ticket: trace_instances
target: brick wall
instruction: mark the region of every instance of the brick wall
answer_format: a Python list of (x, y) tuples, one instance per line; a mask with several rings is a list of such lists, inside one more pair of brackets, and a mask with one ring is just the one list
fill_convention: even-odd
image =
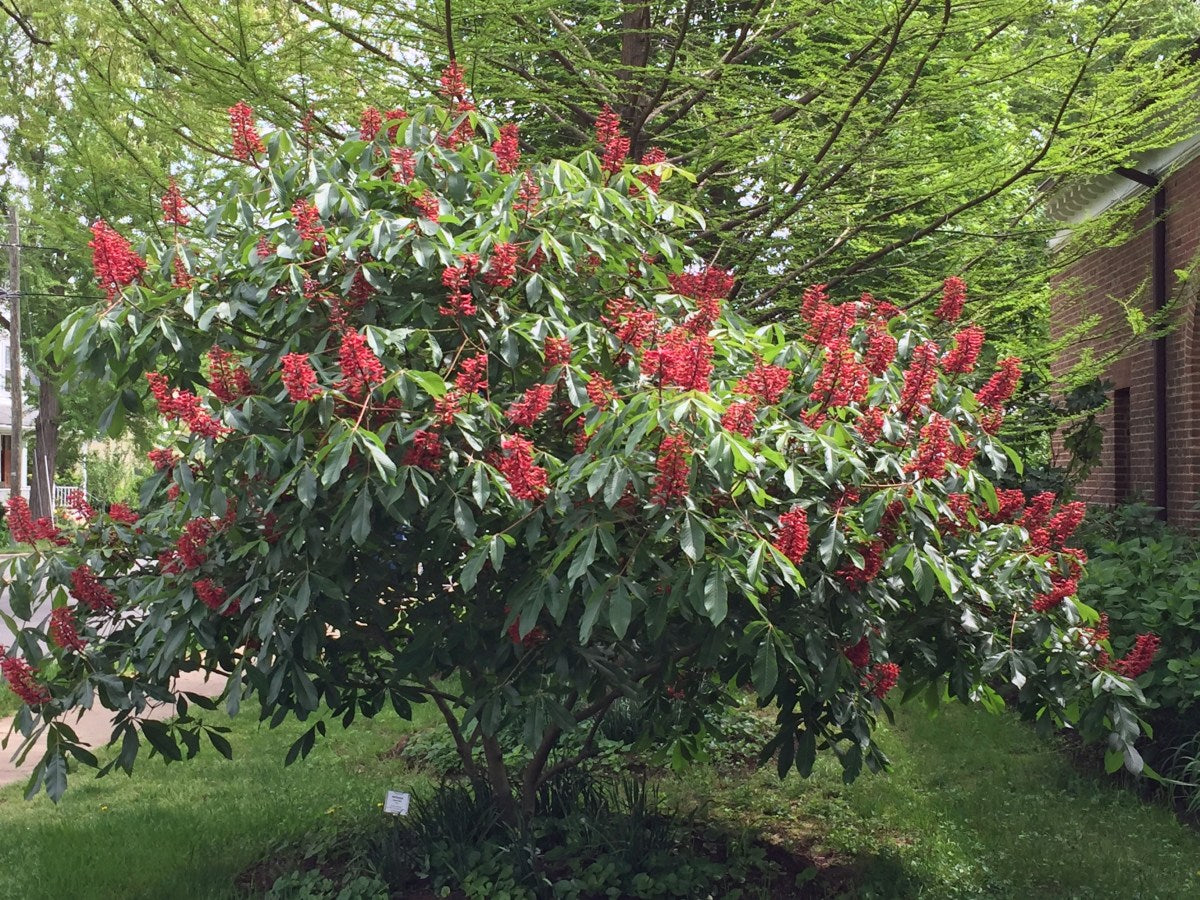
[[(1057, 339), (1093, 315), (1102, 323), (1083, 340), (1067, 348), (1055, 367), (1056, 375), (1069, 369), (1088, 347), (1099, 357), (1112, 352), (1130, 341), (1130, 329), (1120, 300), (1137, 302), (1148, 317), (1153, 312), (1151, 285), (1153, 242), (1149, 192), (1143, 192), (1128, 202), (1135, 214), (1133, 236), (1125, 244), (1099, 250), (1081, 259), (1056, 278), (1051, 310), (1051, 334)], [(1126, 483), (1132, 497), (1153, 501), (1154, 403), (1153, 341), (1139, 338), (1106, 370), (1115, 392), (1128, 391), (1128, 432), (1123, 437), (1116, 427), (1122, 414), (1121, 403), (1113, 402), (1099, 417), (1106, 434), (1100, 462), (1080, 488), (1081, 496), (1090, 502), (1109, 505), (1119, 500), (1118, 488)], [(1168, 509), (1171, 522), (1195, 529), (1200, 527), (1200, 441), (1200, 367), (1196, 360), (1196, 310), (1190, 301), (1175, 312), (1175, 329), (1167, 338)], [(1176, 170), (1167, 180), (1168, 296), (1174, 298), (1182, 293), (1173, 271), (1190, 267), (1200, 245), (1200, 162), (1199, 158)]]

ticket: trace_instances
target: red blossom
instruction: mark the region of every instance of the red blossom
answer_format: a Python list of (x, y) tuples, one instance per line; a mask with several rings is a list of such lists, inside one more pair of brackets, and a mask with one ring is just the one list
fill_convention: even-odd
[(256, 246), (256, 253), (260, 261), (267, 259), (275, 253), (275, 245), (264, 235), (259, 237)]
[(168, 181), (168, 190), (161, 200), (161, 207), (163, 211), (163, 219), (164, 223), (182, 227), (189, 225), (190, 219), (183, 211), (187, 204), (179, 189), (175, 180), (172, 176)]
[(382, 363), (367, 345), (365, 337), (356, 331), (351, 330), (343, 333), (339, 354), (339, 364), (342, 377), (336, 387), (354, 401), (362, 401), (371, 388), (384, 380), (386, 374)]
[(446, 304), (439, 308), (439, 314), (448, 317), (462, 317), (475, 315), (477, 311), (470, 286), (470, 282), (479, 269), (479, 256), (475, 254), (459, 254), (459, 266), (446, 266), (442, 274), (442, 284), (448, 291)]
[(620, 116), (605, 103), (595, 121), (595, 135), (597, 143), (604, 146), (620, 135)]
[(1067, 539), (1071, 536), (1082, 521), (1086, 513), (1086, 504), (1076, 501), (1064, 505), (1050, 520), (1047, 526), (1050, 547), (1054, 549), (1062, 549)]
[(190, 391), (169, 388), (166, 378), (159, 373), (147, 373), (146, 377), (162, 415), (170, 421), (183, 421), (191, 432), (202, 436), (216, 438), (230, 431), (205, 410), (199, 397)]
[(488, 388), (488, 358), (486, 353), (481, 353), (463, 361), (460, 366), (458, 375), (456, 377), (456, 386), (465, 394), (471, 394)]
[(872, 693), (875, 697), (883, 699), (897, 683), (900, 673), (899, 665), (891, 662), (875, 664), (861, 682), (861, 686)]
[(240, 602), (235, 602), (231, 604), (222, 611), (227, 601), (227, 591), (206, 577), (195, 581), (193, 588), (196, 595), (206, 607), (227, 617), (236, 614), (240, 609)]
[(407, 112), (401, 108), (394, 108), (385, 113), (385, 119), (393, 124), (389, 125), (387, 132), (388, 140), (395, 142), (402, 122), (409, 117)]
[(954, 335), (955, 347), (942, 357), (942, 367), (945, 372), (952, 373), (968, 374), (974, 371), (975, 365), (985, 340), (985, 331), (977, 325), (971, 325)]
[(79, 636), (74, 610), (66, 606), (61, 606), (52, 611), (49, 624), (49, 635), (52, 643), (56, 646), (69, 652), (79, 652), (85, 649), (87, 642)]
[(858, 564), (849, 559), (834, 573), (842, 579), (849, 590), (858, 590), (864, 587), (877, 577), (882, 568), (884, 545), (883, 540), (875, 540), (865, 545), (861, 545), (857, 548), (863, 559), (862, 565)]
[(1023, 510), (1025, 503), (1025, 494), (1019, 489), (997, 489), (996, 493), (997, 497), (998, 510), (993, 514), (986, 505), (981, 506), (977, 514), (986, 521), (992, 523), (1000, 523), (1009, 522), (1016, 518)]
[(109, 505), (108, 515), (111, 520), (116, 523), (128, 525), (135, 525), (139, 518), (138, 514), (131, 509), (128, 505), (120, 502), (115, 502)]
[(810, 328), (805, 338), (816, 345), (832, 349), (843, 346), (849, 342), (850, 334), (856, 323), (858, 311), (856, 303), (846, 303), (839, 305), (823, 303), (818, 306), (812, 318)]
[(439, 221), (440, 206), (438, 198), (432, 192), (427, 189), (420, 197), (412, 202), (421, 217), (435, 223)]
[(89, 503), (86, 495), (82, 489), (75, 489), (68, 494), (66, 501), (66, 505), (81, 519), (86, 522), (95, 518), (97, 514), (95, 509)]
[(883, 412), (877, 407), (869, 407), (862, 412), (858, 424), (859, 434), (866, 444), (876, 444), (882, 436), (885, 420)]
[(773, 537), (773, 545), (796, 566), (801, 566), (809, 547), (810, 529), (807, 514), (801, 507), (795, 507), (790, 511), (780, 515), (778, 527)]
[(441, 461), (443, 454), (443, 446), (437, 432), (430, 430), (419, 430), (414, 434), (411, 447), (407, 450), (402, 460), (402, 465), (412, 466), (424, 469), (431, 472), (438, 472), (441, 467)]
[(1032, 605), (1035, 612), (1044, 613), (1058, 606), (1066, 599), (1077, 593), (1078, 585), (1077, 579), (1056, 574), (1051, 579), (1051, 590), (1047, 593), (1038, 595), (1034, 600)]
[[(658, 147), (651, 147), (641, 156), (640, 165), (648, 167), (656, 167), (667, 159), (665, 151)], [(651, 169), (640, 173), (636, 176), (650, 191), (655, 192), (659, 191), (663, 177), (661, 173), (655, 169)]]
[(360, 139), (364, 141), (373, 141), (376, 137), (382, 125), (382, 116), (379, 110), (374, 107), (368, 107), (362, 113), (360, 117), (359, 134)]
[(179, 456), (177, 452), (174, 448), (154, 448), (146, 454), (148, 458), (154, 466), (156, 470), (161, 471), (173, 468)]
[(128, 241), (108, 225), (105, 220), (100, 219), (91, 228), (93, 237), (87, 246), (93, 250), (93, 269), (97, 282), (105, 291), (110, 303), (118, 296), (122, 288), (139, 279), (146, 266), (146, 261), (133, 251)]
[[(18, 657), (5, 657), (0, 663), (0, 670), (13, 693), (29, 706), (37, 706), (51, 701), (52, 697), (48, 689), (43, 685), (37, 682), (32, 669), (26, 660)], [(0, 648), (1, 654), (4, 648)]]
[(916, 454), (905, 467), (906, 472), (916, 472), (920, 478), (939, 479), (945, 475), (950, 448), (949, 420), (935, 413), (921, 430), (919, 443)]
[(81, 564), (72, 571), (70, 595), (88, 608), (91, 612), (96, 613), (106, 612), (115, 608), (115, 598), (111, 591), (101, 583), (95, 572), (87, 564)]
[(544, 362), (547, 369), (556, 366), (569, 364), (573, 353), (573, 348), (569, 340), (552, 336), (547, 336), (544, 342)]
[(1020, 360), (1015, 357), (1008, 357), (999, 362), (1000, 367), (980, 389), (976, 394), (976, 399), (981, 406), (995, 408), (1001, 407), (1012, 395), (1020, 381)]
[(519, 138), (518, 125), (510, 123), (501, 126), (499, 137), (491, 146), (496, 162), (496, 170), (502, 174), (513, 174), (518, 169), (520, 158)]
[(760, 359), (749, 373), (738, 381), (734, 388), (735, 392), (756, 398), (763, 404), (768, 406), (776, 404), (790, 385), (792, 373), (789, 369), (771, 364), (765, 364)]
[(860, 402), (865, 399), (869, 388), (870, 374), (866, 367), (859, 363), (853, 350), (846, 344), (826, 351), (822, 369), (810, 394), (810, 400), (824, 407), (840, 407)]
[(199, 568), (208, 559), (205, 550), (208, 542), (214, 530), (212, 522), (204, 518), (195, 518), (188, 521), (176, 542), (176, 551), (179, 560), (184, 568), (191, 569)]
[(846, 658), (857, 668), (866, 668), (870, 663), (870, 646), (868, 638), (865, 634), (855, 645), (846, 647), (842, 651)]
[[(400, 184), (409, 184), (415, 176), (415, 156), (412, 150), (406, 147), (392, 147), (389, 152), (389, 160), (392, 172), (392, 181)], [(436, 208), (432, 216), (426, 214), (426, 218), (437, 221)]]
[(283, 372), (282, 381), (287, 390), (290, 399), (296, 402), (311, 401), (321, 394), (317, 382), (317, 375), (309, 361), (308, 355), (304, 353), (290, 353), (283, 356), (281, 360)]
[(484, 277), (485, 283), (493, 287), (507, 288), (513, 284), (516, 272), (519, 249), (515, 244), (504, 242), (499, 242), (493, 248)]
[(69, 541), (60, 531), (49, 517), (42, 517), (36, 520), (32, 519), (27, 501), (22, 496), (11, 497), (6, 503), (7, 509), (6, 521), (13, 539), (18, 542), (34, 545), (40, 540), (47, 540), (59, 546), (65, 546)]
[(1054, 492), (1045, 491), (1037, 494), (1029, 502), (1018, 524), (1030, 532), (1040, 529), (1048, 522), (1050, 513), (1057, 498)]
[(234, 365), (234, 358), (233, 354), (221, 348), (214, 346), (208, 352), (210, 366), (209, 389), (221, 402), (234, 403), (253, 392), (248, 373), (244, 367)]
[(265, 153), (266, 149), (255, 126), (253, 110), (245, 101), (240, 101), (228, 110), (229, 114), (232, 134), (232, 152), (236, 159), (244, 162), (253, 161), (256, 155)]
[(657, 316), (653, 311), (635, 305), (625, 298), (612, 298), (606, 305), (605, 313), (601, 317), (601, 321), (613, 334), (620, 343), (634, 349), (638, 349), (657, 332)]
[(319, 212), (314, 203), (302, 198), (294, 202), (291, 210), (296, 228), (301, 241), (312, 241), (313, 251), (319, 255), (324, 254), (326, 249), (326, 239), (324, 226), (321, 221)]
[(443, 70), (440, 77), (440, 93), (448, 99), (458, 100), (465, 96), (466, 90), (463, 68), (453, 59)]
[(942, 300), (935, 311), (935, 317), (949, 322), (956, 321), (961, 315), (966, 298), (966, 284), (962, 279), (956, 276), (950, 276), (944, 280)]
[(602, 170), (610, 175), (614, 175), (620, 172), (623, 167), (630, 148), (630, 138), (622, 136), (616, 136), (605, 145), (601, 163)]
[(535, 647), (548, 640), (546, 633), (539, 625), (530, 629), (522, 638), (520, 617), (516, 617), (507, 630), (507, 635), (514, 645), (518, 645), (528, 649)]
[[(532, 174), (527, 172), (522, 175), (521, 185), (518, 191), (517, 200), (513, 206), (514, 211), (524, 212), (529, 216), (536, 215), (540, 202), (540, 187)], [(541, 253), (543, 249), (539, 246), (536, 252)], [(531, 264), (531, 268), (539, 268)]]
[(754, 397), (747, 401), (738, 401), (731, 404), (726, 410), (721, 419), (721, 426), (731, 432), (736, 433), (748, 438), (752, 435), (756, 422), (758, 403)]
[(454, 418), (461, 410), (461, 402), (464, 396), (462, 391), (456, 387), (448, 391), (442, 397), (434, 399), (435, 424), (437, 428), (447, 428), (454, 424)]
[(811, 323), (819, 312), (828, 302), (828, 296), (825, 284), (814, 284), (805, 289), (802, 296), (801, 316), (804, 321)]
[(589, 400), (598, 408), (607, 408), (617, 395), (613, 383), (598, 372), (592, 371), (589, 376), (589, 380), (586, 389)]
[(1127, 654), (1113, 664), (1113, 670), (1119, 674), (1128, 678), (1137, 678), (1148, 670), (1159, 648), (1161, 641), (1157, 635), (1150, 633), (1137, 636), (1133, 647)]
[(506, 415), (509, 420), (520, 427), (531, 427), (546, 411), (555, 389), (554, 385), (541, 384), (527, 389), (521, 398), (509, 406)]
[(643, 374), (659, 380), (662, 385), (705, 392), (709, 390), (708, 378), (712, 370), (711, 360), (713, 348), (707, 334), (697, 336), (685, 328), (675, 328), (665, 335), (657, 348), (648, 351), (644, 354), (641, 367)]
[(188, 271), (181, 255), (176, 254), (172, 260), (172, 287), (177, 289), (186, 290), (191, 288), (194, 283), (194, 278)]
[(902, 417), (908, 418), (921, 407), (928, 405), (931, 401), (933, 388), (938, 379), (938, 347), (931, 342), (924, 342), (913, 349), (909, 367), (905, 373), (905, 379), (900, 398), (900, 409)]
[(895, 360), (898, 344), (897, 340), (882, 325), (874, 324), (868, 328), (868, 337), (864, 355), (864, 365), (874, 376), (882, 376)]
[(672, 434), (663, 438), (658, 451), (656, 462), (657, 475), (651, 496), (654, 502), (661, 506), (668, 506), (674, 501), (686, 497), (688, 490), (688, 480), (690, 475), (692, 450), (686, 437), (681, 434)]
[(512, 495), (518, 499), (539, 502), (545, 497), (548, 487), (548, 478), (546, 470), (536, 464), (533, 459), (534, 447), (530, 441), (518, 436), (507, 436), (502, 439), (503, 455), (498, 462), (497, 467), (508, 482)]

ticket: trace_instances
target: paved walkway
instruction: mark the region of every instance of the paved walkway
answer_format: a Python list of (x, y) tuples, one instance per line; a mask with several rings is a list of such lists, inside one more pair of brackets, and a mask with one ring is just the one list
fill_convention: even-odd
[[(111, 734), (111, 711), (102, 708), (98, 705), (83, 713), (78, 721), (70, 714), (64, 719), (76, 732), (82, 743), (95, 749), (105, 745)], [(0, 786), (16, 783), (25, 783), (44, 751), (44, 737), (39, 740), (27, 755), (23, 764), (17, 767), (13, 762), (12, 756), (20, 745), (20, 735), (15, 733), (10, 738), (7, 750), (0, 750)], [(224, 687), (224, 678), (215, 675), (206, 680), (202, 673), (188, 673), (179, 677), (176, 683), (178, 689), (209, 696), (217, 696)], [(149, 718), (165, 719), (175, 715), (174, 704), (163, 704), (149, 711)], [(0, 719), (0, 739), (8, 734), (11, 722), (10, 718)]]

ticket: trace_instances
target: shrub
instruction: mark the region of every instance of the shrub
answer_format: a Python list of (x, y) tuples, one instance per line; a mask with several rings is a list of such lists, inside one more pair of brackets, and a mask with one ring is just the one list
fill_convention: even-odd
[[(991, 361), (981, 328), (960, 325), (967, 286), (950, 277), (935, 321), (916, 322), (887, 300), (865, 297), (837, 304), (817, 285), (805, 293), (796, 336), (777, 326), (754, 328), (723, 306), (736, 276), (688, 252), (681, 227), (703, 217), (669, 197), (670, 164), (631, 165), (612, 111), (597, 118), (598, 152), (524, 166), (516, 126), (497, 128), (474, 111), (452, 66), (439, 101), (329, 145), (316, 133), (259, 135), (249, 107), (234, 107), (234, 155), (243, 161), (186, 226), (172, 200), (172, 240), (142, 255), (103, 221), (92, 227), (95, 269), (108, 301), (61, 324), (57, 356), (83, 376), (148, 388), (148, 399), (175, 429), (173, 441), (150, 454), (158, 471), (142, 485), (137, 523), (100, 513), (75, 534), (10, 514), (14, 534), (37, 551), (7, 564), (15, 610), (28, 616), (34, 585), (51, 585), (62, 634), (87, 642), (83, 652), (65, 649), (37, 622), (23, 629), (6, 663), (30, 704), (18, 721), (23, 732), (50, 731), (35, 783), (62, 793), (68, 755), (91, 762), (59, 717), (95, 700), (116, 712), (117, 767), (131, 772), (142, 739), (169, 760), (196, 753), (205, 735), (223, 753), (229, 746), (170, 686), (174, 673), (200, 667), (228, 672), (227, 709), (254, 693), (270, 721), (317, 718), (288, 756), (305, 755), (333, 717), (347, 724), (390, 703), (404, 716), (417, 701), (438, 703), (476, 793), (490, 792), (509, 824), (530, 811), (547, 780), (593, 753), (603, 716), (621, 696), (636, 699), (655, 740), (671, 740), (669, 722), (694, 723), (720, 694), (710, 684), (748, 684), (779, 711), (766, 753), (807, 775), (820, 748), (836, 752), (849, 779), (886, 763), (871, 734), (890, 690), (996, 701), (989, 681), (1007, 679), (1051, 721), (1067, 721), (1086, 698), (1090, 736), (1107, 734), (1136, 768), (1134, 687), (1103, 664), (1084, 611), (1071, 601), (1080, 560), (1066, 544), (1079, 510), (996, 491), (992, 481), (1019, 461), (995, 436), (1021, 372), (1018, 359)], [(181, 717), (166, 725), (138, 717), (148, 700), (177, 701)], [(499, 737), (513, 728), (528, 750), (510, 766)], [(581, 750), (555, 756), (568, 732)]]

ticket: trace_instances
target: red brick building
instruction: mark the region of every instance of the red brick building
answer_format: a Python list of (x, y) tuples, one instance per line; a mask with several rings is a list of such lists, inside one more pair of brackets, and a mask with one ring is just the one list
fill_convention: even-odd
[[(1057, 277), (1051, 312), (1051, 333), (1058, 339), (1094, 315), (1101, 325), (1065, 351), (1056, 368), (1066, 372), (1088, 349), (1100, 359), (1120, 351), (1105, 371), (1112, 386), (1111, 402), (1099, 417), (1105, 432), (1102, 459), (1079, 489), (1084, 500), (1109, 505), (1126, 499), (1141, 499), (1165, 509), (1169, 522), (1194, 528), (1200, 526), (1200, 364), (1197, 354), (1197, 310), (1192, 298), (1200, 272), (1181, 285), (1174, 272), (1191, 269), (1200, 251), (1200, 134), (1196, 138), (1145, 156), (1136, 165), (1063, 192), (1052, 204), (1052, 214), (1070, 226), (1095, 220), (1104, 213), (1115, 213), (1133, 225), (1125, 242), (1087, 253)], [(1175, 329), (1165, 338), (1134, 338), (1126, 305), (1149, 316), (1171, 301), (1179, 304), (1170, 317)], [(1058, 252), (1070, 252), (1069, 227), (1056, 240)]]

